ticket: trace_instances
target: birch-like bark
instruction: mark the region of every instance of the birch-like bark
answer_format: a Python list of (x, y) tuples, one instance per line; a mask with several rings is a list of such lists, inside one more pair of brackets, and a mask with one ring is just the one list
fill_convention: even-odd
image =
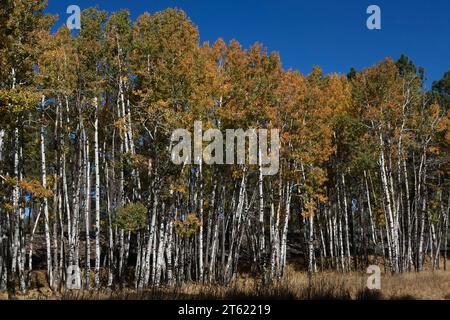
[[(46, 244), (47, 266), (47, 275), (50, 287), (53, 288), (53, 276), (52, 259), (51, 248), (50, 225), (49, 219), (48, 198), (44, 196), (43, 200), (44, 210), (45, 234)], [(45, 190), (47, 186), (46, 160), (45, 141), (45, 132), (43, 124), (44, 122), (44, 116), (45, 98), (46, 97), (42, 96), (41, 106), (42, 110), (42, 115), (41, 120), (42, 122), (40, 132), (40, 140), (41, 162), (41, 173), (42, 185)]]
[(208, 276), (208, 280), (210, 283), (215, 281), (215, 272), (216, 258), (218, 249), (219, 233), (219, 224), (220, 220), (217, 214), (214, 219), (214, 224), (211, 248), (211, 258), (209, 262)]
[(291, 200), (292, 196), (291, 184), (289, 181), (286, 185), (286, 191), (285, 210), (285, 214), (283, 224), (281, 239), (281, 243), (280, 266), (280, 276), (284, 275), (286, 265), (287, 247), (287, 243), (288, 227), (290, 215)]
[(246, 171), (244, 170), (240, 185), (238, 202), (236, 210), (236, 213), (233, 214), (232, 221), (230, 243), (230, 248), (228, 254), (227, 260), (224, 271), (224, 280), (225, 284), (228, 283), (231, 277), (234, 251), (237, 244), (238, 236), (238, 231), (240, 227), (242, 213), (243, 213), (245, 197), (246, 177)]
[(85, 156), (84, 160), (85, 164), (85, 209), (85, 236), (86, 234), (85, 249), (86, 260), (85, 271), (85, 288), (89, 290), (90, 288), (90, 267), (91, 269), (90, 260), (91, 253), (90, 246), (90, 219), (91, 185), (90, 173), (89, 146), (89, 138), (84, 130), (84, 152)]
[(351, 264), (350, 242), (349, 238), (350, 234), (349, 229), (348, 208), (346, 189), (344, 174), (341, 174), (342, 189), (343, 207), (342, 211), (343, 211), (344, 222), (345, 240), (345, 245), (347, 262), (347, 266), (350, 270)]
[(2, 129), (0, 129), (0, 164), (2, 164), (2, 166), (0, 166), (0, 175), (3, 171), (3, 141), (5, 133), (6, 132)]
[[(423, 249), (424, 237), (425, 221), (426, 199), (426, 195), (421, 195), (422, 189), (422, 184), (425, 185), (426, 179), (426, 165), (425, 167), (426, 156), (425, 149), (423, 152), (419, 169), (418, 178), (417, 192), (418, 192), (417, 198), (417, 202), (416, 206), (422, 206), (417, 210), (420, 210), (420, 219), (417, 224), (420, 226), (418, 238), (418, 247), (417, 254), (418, 264), (417, 268), (419, 272), (423, 270), (423, 256), (424, 258)], [(422, 203), (419, 202), (422, 201)]]
[(109, 246), (108, 251), (108, 279), (107, 286), (110, 287), (112, 286), (114, 278), (114, 238), (113, 234), (112, 215), (111, 193), (110, 189), (109, 174), (109, 166), (107, 161), (105, 159), (105, 175), (106, 185), (105, 185), (107, 196), (107, 200), (108, 222), (108, 242)]
[[(151, 271), (151, 258), (153, 253), (152, 250), (154, 246), (153, 242), (156, 226), (156, 219), (158, 204), (158, 193), (154, 184), (153, 185), (154, 187), (152, 191), (153, 193), (153, 206), (149, 216), (150, 225), (149, 229), (148, 238), (145, 257), (144, 268), (144, 275), (142, 281), (139, 286), (141, 288), (148, 285), (150, 277)], [(155, 257), (153, 254), (153, 260)]]
[(407, 260), (406, 266), (408, 271), (411, 271), (411, 267), (413, 263), (412, 258), (412, 223), (411, 218), (412, 214), (411, 209), (410, 192), (409, 187), (409, 182), (406, 163), (406, 160), (403, 160), (403, 171), (405, 187), (406, 201), (406, 211), (407, 215), (406, 220), (406, 237), (407, 245), (406, 243), (407, 250), (407, 254), (406, 252), (407, 258), (406, 256)]
[(209, 282), (209, 265), (210, 257), (212, 254), (211, 250), (212, 235), (212, 231), (213, 217), (215, 210), (215, 198), (217, 185), (217, 181), (215, 180), (214, 179), (213, 185), (213, 189), (211, 195), (210, 202), (211, 204), (209, 208), (207, 224), (206, 242), (205, 255), (205, 265), (206, 273), (205, 277), (208, 282)]
[(95, 277), (94, 281), (96, 290), (100, 288), (100, 280), (99, 276), (100, 268), (100, 178), (99, 155), (99, 151), (98, 128), (98, 102), (97, 97), (94, 100), (94, 157), (95, 179)]
[(374, 223), (373, 218), (372, 207), (369, 189), (369, 186), (367, 178), (367, 173), (365, 169), (364, 172), (364, 178), (366, 195), (367, 199), (369, 216), (369, 220), (371, 231), (371, 236), (372, 242), (376, 247), (377, 242), (376, 239), (376, 235)]
[(173, 286), (173, 271), (172, 260), (173, 230), (173, 222), (177, 217), (177, 210), (176, 208), (172, 208), (171, 210), (176, 212), (175, 213), (172, 220), (171, 218), (167, 223), (167, 233), (166, 231), (167, 237), (166, 255), (167, 261), (167, 282), (169, 286)]
[(199, 205), (199, 216), (200, 222), (198, 242), (199, 246), (198, 250), (199, 272), (199, 281), (201, 284), (204, 280), (203, 248), (203, 224), (204, 220), (203, 207), (203, 180), (202, 163), (202, 159), (200, 159), (199, 164)]
[(384, 152), (384, 143), (382, 134), (380, 132), (380, 144), (381, 148), (380, 155), (380, 160), (381, 180), (385, 198), (385, 206), (387, 213), (387, 225), (389, 234), (388, 239), (391, 239), (388, 243), (391, 253), (392, 260), (391, 258), (392, 271), (397, 274), (398, 270), (397, 239), (396, 225), (394, 220), (394, 216), (391, 199), (391, 195), (388, 184), (388, 178), (387, 178), (385, 161)]
[[(14, 165), (13, 169), (15, 182), (13, 187), (12, 200), (13, 200), (14, 216), (10, 222), (10, 227), (11, 233), (13, 233), (13, 237), (11, 237), (12, 244), (11, 245), (11, 271), (12, 281), (15, 289), (15, 276), (17, 268), (17, 259), (19, 247), (19, 221), (20, 217), (19, 198), (19, 135), (19, 131), (17, 126), (14, 131)], [(14, 232), (12, 231), (14, 226)]]
[[(157, 287), (160, 283), (161, 277), (161, 270), (163, 266), (165, 243), (166, 236), (165, 223), (165, 222), (162, 215), (160, 218), (159, 238), (157, 254), (156, 263), (155, 277), (154, 282)], [(164, 213), (164, 202), (162, 205), (162, 213)]]
[(314, 243), (314, 215), (311, 214), (308, 218), (307, 216), (308, 222), (308, 229), (309, 233), (308, 238), (308, 272), (310, 273), (315, 272), (315, 264)]
[(258, 148), (258, 165), (259, 169), (258, 172), (259, 173), (258, 177), (259, 199), (259, 214), (258, 218), (259, 226), (259, 244), (260, 266), (264, 281), (266, 280), (266, 264), (265, 241), (265, 237), (264, 214), (264, 198), (262, 164), (262, 156), (261, 143), (259, 143)]
[(39, 208), (38, 214), (34, 222), (30, 237), (29, 251), (28, 258), (28, 286), (31, 286), (31, 282), (33, 270), (33, 258), (32, 260), (33, 255), (33, 251), (34, 237), (36, 230), (41, 214), (41, 208)]

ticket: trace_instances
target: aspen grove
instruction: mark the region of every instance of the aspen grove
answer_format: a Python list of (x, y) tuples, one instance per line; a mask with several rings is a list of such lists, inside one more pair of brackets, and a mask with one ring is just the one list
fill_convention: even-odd
[[(133, 22), (127, 11), (109, 13), (91, 8), (82, 11), (80, 32), (71, 32), (64, 26), (52, 33), (56, 17), (43, 13), (46, 1), (4, 0), (0, 6), (0, 290), (27, 292), (32, 286), (32, 272), (45, 271), (48, 285), (53, 291), (65, 290), (68, 267), (79, 273), (83, 288), (170, 286), (186, 282), (230, 284), (243, 269), (265, 284), (281, 278), (294, 256), (298, 256), (309, 273), (331, 270), (342, 272), (365, 270), (375, 256), (384, 262), (385, 271), (395, 273), (447, 268), (449, 216), (450, 71), (428, 91), (424, 85), (424, 72), (403, 55), (398, 61), (388, 58), (372, 66), (346, 75), (324, 73), (317, 66), (307, 75), (283, 69), (278, 55), (257, 44), (245, 49), (237, 41), (200, 44), (198, 29), (181, 10), (169, 9), (152, 14), (144, 13)], [(279, 129), (281, 143), (279, 169), (276, 175), (262, 175), (262, 164), (174, 164), (170, 157), (172, 132), (180, 127), (193, 133), (194, 121), (201, 121), (204, 131), (212, 127), (224, 133), (228, 129)]]

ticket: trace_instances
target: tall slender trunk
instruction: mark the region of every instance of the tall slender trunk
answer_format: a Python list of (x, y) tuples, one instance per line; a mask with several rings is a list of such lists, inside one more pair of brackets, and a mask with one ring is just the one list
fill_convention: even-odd
[(198, 203), (199, 209), (199, 216), (200, 222), (198, 242), (199, 246), (198, 250), (199, 272), (199, 282), (203, 282), (204, 280), (204, 275), (203, 277), (204, 272), (203, 255), (203, 224), (204, 220), (203, 207), (203, 184), (202, 159), (200, 159), (199, 164), (199, 205)]
[(262, 156), (261, 143), (259, 143), (258, 148), (258, 161), (259, 171), (258, 169), (259, 174), (258, 178), (259, 198), (259, 214), (258, 218), (259, 226), (259, 251), (260, 259), (259, 263), (260, 265), (261, 271), (260, 271), (263, 277), (264, 281), (266, 280), (266, 262), (265, 241), (265, 237), (264, 214), (264, 192), (262, 168)]
[(90, 248), (90, 206), (91, 194), (90, 196), (91, 190), (90, 168), (89, 151), (89, 138), (84, 130), (84, 141), (85, 149), (84, 147), (85, 161), (85, 209), (85, 239), (86, 237), (85, 246), (86, 263), (85, 270), (85, 288), (90, 290), (90, 267), (91, 269), (90, 260), (90, 255), (91, 257)]
[(385, 160), (384, 151), (384, 142), (382, 136), (380, 132), (380, 145), (381, 147), (380, 158), (381, 180), (385, 198), (385, 206), (387, 213), (387, 223), (389, 235), (390, 240), (388, 244), (390, 248), (392, 256), (391, 263), (393, 272), (396, 273), (398, 272), (398, 250), (397, 252), (398, 245), (397, 236), (396, 223), (394, 219), (393, 205), (391, 199), (391, 193), (389, 189), (388, 182), (388, 177), (387, 177)]
[(97, 98), (94, 98), (94, 157), (95, 179), (95, 281), (94, 279), (96, 289), (99, 289), (100, 285), (100, 280), (99, 276), (100, 270), (100, 178), (99, 155), (99, 151), (98, 128), (98, 102)]
[(286, 185), (286, 193), (285, 208), (285, 212), (282, 231), (281, 239), (281, 243), (280, 266), (280, 276), (284, 275), (286, 264), (287, 246), (288, 224), (289, 224), (290, 212), (292, 192), (291, 191), (291, 184), (289, 181)]
[(39, 208), (39, 211), (34, 223), (31, 233), (30, 238), (29, 246), (28, 263), (28, 286), (31, 286), (32, 275), (33, 269), (33, 259), (32, 261), (33, 254), (34, 234), (35, 236), (36, 229), (38, 225), (41, 214), (41, 208)]
[[(347, 266), (350, 270), (351, 266), (351, 262), (350, 243), (350, 235), (349, 226), (348, 211), (348, 207), (346, 189), (344, 174), (341, 174), (342, 189), (343, 207), (344, 226), (345, 236), (345, 245), (347, 262)], [(353, 250), (355, 249), (354, 247)]]
[[(47, 274), (50, 288), (53, 288), (53, 273), (52, 262), (51, 247), (50, 226), (49, 219), (48, 198), (44, 196), (43, 200), (44, 208), (45, 234), (46, 244), (47, 266)], [(41, 106), (42, 110), (42, 114), (41, 121), (42, 121), (40, 133), (41, 169), (42, 186), (45, 190), (47, 186), (46, 160), (45, 143), (45, 132), (43, 124), (44, 122), (44, 116), (45, 98), (46, 97), (42, 96)]]

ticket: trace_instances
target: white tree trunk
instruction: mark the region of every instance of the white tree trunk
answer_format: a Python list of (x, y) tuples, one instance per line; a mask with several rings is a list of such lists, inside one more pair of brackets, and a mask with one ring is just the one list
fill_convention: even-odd
[(98, 127), (98, 102), (96, 97), (94, 100), (94, 157), (95, 179), (95, 282), (95, 287), (98, 289), (100, 286), (99, 271), (100, 273), (100, 178), (99, 155)]
[(85, 229), (86, 237), (85, 252), (86, 256), (85, 277), (85, 288), (90, 290), (90, 267), (91, 269), (90, 260), (90, 208), (91, 194), (90, 196), (91, 188), (90, 170), (89, 149), (89, 139), (86, 132), (84, 132), (85, 141), (85, 203)]
[(259, 224), (259, 249), (260, 261), (259, 261), (262, 274), (263, 274), (263, 279), (266, 280), (266, 267), (265, 244), (265, 238), (264, 215), (264, 191), (263, 187), (262, 160), (262, 156), (261, 143), (259, 143), (258, 150), (258, 163), (259, 171), (258, 181), (259, 193), (259, 216), (258, 220)]
[[(51, 249), (51, 242), (49, 222), (49, 218), (48, 201), (47, 197), (43, 197), (44, 209), (45, 231), (46, 246), (47, 262), (47, 274), (50, 288), (53, 288), (53, 277)], [(45, 140), (45, 133), (43, 124), (42, 124), (40, 132), (41, 169), (42, 186), (45, 190), (47, 186), (46, 181), (47, 178), (46, 173), (46, 163)], [(45, 98), (43, 95), (41, 104), (42, 112), (42, 123), (44, 122), (44, 110)]]
[(199, 206), (199, 217), (200, 221), (199, 240), (198, 259), (199, 257), (199, 277), (198, 281), (202, 283), (204, 280), (204, 275), (203, 277), (204, 272), (203, 257), (203, 221), (204, 218), (203, 213), (203, 180), (202, 163), (202, 159), (200, 159), (199, 164), (199, 181), (200, 185)]

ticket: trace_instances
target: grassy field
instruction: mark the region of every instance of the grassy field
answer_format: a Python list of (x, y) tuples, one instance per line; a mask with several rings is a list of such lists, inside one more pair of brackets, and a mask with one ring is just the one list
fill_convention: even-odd
[[(63, 299), (76, 300), (129, 299), (137, 300), (164, 299), (290, 299), (354, 299), (358, 300), (365, 299), (425, 299), (450, 300), (450, 272), (438, 271), (434, 272), (428, 271), (420, 273), (409, 273), (395, 276), (382, 273), (381, 280), (381, 290), (370, 290), (366, 288), (367, 274), (361, 273), (349, 273), (345, 274), (333, 272), (323, 272), (315, 274), (309, 279), (306, 273), (290, 269), (283, 279), (268, 285), (262, 285), (247, 275), (242, 275), (228, 287), (213, 285), (185, 284), (179, 286), (169, 287), (159, 287), (138, 291), (130, 289), (117, 290), (83, 291), (72, 291), (61, 294), (53, 294), (47, 287), (31, 290), (25, 295), (17, 294), (16, 299)], [(9, 295), (0, 292), (0, 299), (7, 299)]]

